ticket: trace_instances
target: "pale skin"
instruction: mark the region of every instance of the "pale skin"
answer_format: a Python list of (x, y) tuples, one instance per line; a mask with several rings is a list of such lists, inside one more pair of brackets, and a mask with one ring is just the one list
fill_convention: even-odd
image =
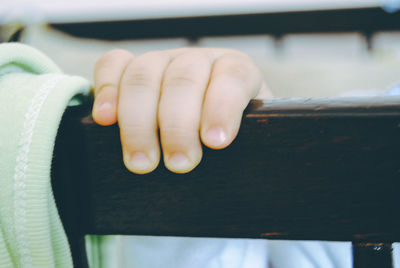
[(175, 173), (188, 173), (200, 163), (202, 156), (201, 143), (212, 149), (221, 149), (227, 147), (236, 137), (239, 129), (243, 112), (250, 100), (271, 98), (272, 94), (268, 89), (258, 68), (247, 55), (237, 50), (213, 48), (182, 48), (162, 51), (155, 51), (136, 56), (125, 50), (112, 50), (100, 57), (95, 67), (95, 100), (92, 115), (96, 123), (105, 126), (119, 123), (124, 164), (132, 173), (145, 174), (154, 170), (160, 162), (161, 150), (166, 168)]

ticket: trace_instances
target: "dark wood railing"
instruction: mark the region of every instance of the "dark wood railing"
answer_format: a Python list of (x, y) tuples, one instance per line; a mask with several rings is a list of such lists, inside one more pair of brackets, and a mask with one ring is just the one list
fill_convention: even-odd
[(279, 38), (284, 35), (294, 33), (318, 33), (359, 32), (365, 34), (368, 40), (374, 33), (380, 31), (400, 31), (400, 12), (389, 13), (378, 7), (371, 8), (365, 8), (322, 10), (314, 10), (258, 13), (252, 14), (238, 14), (175, 18), (145, 19), (89, 22), (59, 23), (53, 23), (52, 27), (77, 37), (92, 38), (107, 40), (139, 39), (152, 38), (170, 38), (179, 37), (188, 38), (194, 42), (199, 38), (215, 36), (269, 34)]
[(228, 148), (221, 150), (204, 149), (204, 156), (200, 165), (188, 174), (173, 174), (161, 164), (152, 174), (138, 175), (129, 172), (123, 165), (118, 126), (103, 127), (95, 124), (90, 115), (90, 103), (68, 108), (64, 115), (57, 138), (53, 161), (52, 178), (54, 192), (64, 226), (69, 237), (76, 267), (86, 266), (83, 239), (84, 234), (114, 234), (249, 238), (353, 241), (354, 268), (392, 267), (391, 242), (400, 241), (400, 217), (398, 211), (398, 194), (400, 187), (400, 97), (378, 97), (374, 98), (333, 99), (276, 99), (265, 101), (252, 101), (244, 113), (242, 126), (237, 138)]

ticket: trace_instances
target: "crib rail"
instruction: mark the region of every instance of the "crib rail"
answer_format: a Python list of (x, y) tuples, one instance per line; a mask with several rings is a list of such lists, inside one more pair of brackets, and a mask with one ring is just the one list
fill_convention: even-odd
[[(52, 173), (54, 192), (63, 223), (76, 256), (82, 253), (82, 238), (84, 234), (117, 234), (179, 236), (352, 241), (355, 246), (355, 262), (359, 256), (371, 266), (353, 266), (358, 267), (391, 267), (391, 242), (400, 241), (400, 217), (398, 211), (398, 193), (400, 186), (400, 97), (381, 97), (375, 98), (325, 99), (305, 99), (253, 101), (245, 111), (241, 129), (237, 138), (227, 149), (217, 151), (204, 148), (204, 156), (200, 165), (188, 174), (173, 174), (162, 165), (149, 175), (137, 175), (129, 172), (123, 165), (118, 126), (103, 127), (95, 124), (90, 115), (90, 104), (70, 108), (65, 112), (56, 142)], [(382, 263), (382, 254), (387, 254), (387, 266)], [(380, 266), (372, 266), (374, 261), (380, 261)]]
[(173, 18), (161, 18), (109, 21), (62, 23), (52, 23), (51, 27), (78, 37), (111, 40), (186, 37), (193, 41), (199, 38), (207, 36), (244, 35), (267, 34), (279, 37), (291, 33), (317, 33), (340, 32), (361, 32), (369, 39), (374, 32), (383, 31), (398, 31), (400, 27), (400, 12), (389, 13), (378, 7), (368, 8), (338, 9), (326, 10), (315, 10), (276, 12), (268, 12), (256, 14), (239, 14)]

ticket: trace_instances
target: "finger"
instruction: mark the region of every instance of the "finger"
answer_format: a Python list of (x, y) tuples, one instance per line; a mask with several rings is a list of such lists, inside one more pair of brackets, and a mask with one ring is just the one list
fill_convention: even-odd
[(188, 172), (198, 165), (202, 156), (202, 150), (199, 135), (199, 125), (200, 121), (202, 104), (205, 90), (208, 84), (212, 61), (207, 55), (198, 51), (199, 52), (179, 55), (169, 65), (165, 73), (161, 93), (158, 115), (161, 139), (165, 165), (169, 170), (178, 173), (184, 173)]
[[(218, 48), (201, 48), (204, 52), (210, 55), (211, 55), (212, 59), (214, 59), (227, 54), (234, 54), (241, 53), (240, 51), (234, 49)], [(268, 99), (273, 98), (273, 95), (271, 91), (264, 81), (263, 83), (260, 90), (257, 95), (253, 98), (257, 99)], [(195, 48), (178, 48), (176, 49), (169, 50), (169, 55), (173, 57), (180, 54), (189, 52)], [(241, 55), (247, 57), (246, 61), (249, 61), (250, 59), (242, 53), (243, 55)]]
[(265, 82), (263, 82), (261, 88), (259, 92), (255, 98), (256, 99), (261, 99), (259, 100), (265, 99), (269, 99), (273, 98), (273, 94), (272, 93), (268, 87)]
[(118, 121), (120, 129), (121, 141), (125, 166), (134, 173), (143, 174), (150, 172), (156, 168), (160, 159), (160, 152), (157, 131), (157, 111), (161, 84), (163, 73), (170, 59), (166, 53), (156, 52), (151, 52), (140, 56), (132, 60), (126, 69), (120, 84), (119, 102), (118, 109)]
[(118, 88), (121, 77), (128, 63), (132, 60), (133, 56), (130, 52), (124, 50), (117, 49), (108, 52), (102, 56), (99, 59), (95, 66), (94, 79), (95, 77), (95, 101), (93, 107), (92, 115), (95, 122), (101, 125), (110, 125), (116, 123), (117, 119), (117, 110)]
[(248, 57), (247, 55), (236, 52), (223, 55), (217, 59), (214, 64), (209, 86), (206, 93), (201, 120), (201, 138), (203, 143), (207, 146), (214, 149), (219, 149), (224, 148), (230, 144), (237, 135), (240, 125), (243, 112), (249, 101), (257, 95), (262, 85), (262, 79), (261, 74), (258, 69)]

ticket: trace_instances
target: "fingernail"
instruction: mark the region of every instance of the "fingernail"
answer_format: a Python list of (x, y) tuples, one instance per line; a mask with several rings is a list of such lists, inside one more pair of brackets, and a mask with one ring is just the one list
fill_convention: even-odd
[(99, 105), (98, 106), (98, 111), (110, 110), (112, 108), (112, 104), (109, 102), (105, 102)]
[(182, 153), (174, 153), (168, 157), (167, 162), (169, 169), (176, 171), (183, 171), (189, 168), (190, 164), (191, 164), (188, 158)]
[(148, 157), (144, 153), (140, 152), (135, 152), (131, 157), (130, 162), (131, 166), (130, 166), (133, 170), (138, 171), (146, 171), (150, 169), (151, 167), (151, 163)]
[(212, 146), (220, 146), (224, 144), (226, 142), (227, 138), (227, 137), (222, 127), (214, 127), (210, 129), (209, 129), (207, 133), (206, 134), (206, 143)]

